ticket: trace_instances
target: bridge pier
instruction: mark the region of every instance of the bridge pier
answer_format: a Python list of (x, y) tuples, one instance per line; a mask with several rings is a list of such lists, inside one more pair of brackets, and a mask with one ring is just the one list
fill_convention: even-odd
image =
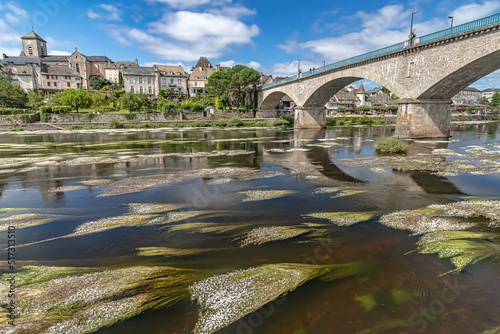
[(296, 105), (295, 110), (295, 120), (294, 127), (297, 129), (320, 129), (326, 127), (326, 107), (312, 107), (304, 108)]
[(401, 99), (399, 103), (395, 136), (401, 138), (437, 138), (450, 137), (451, 111), (451, 100), (429, 100)]

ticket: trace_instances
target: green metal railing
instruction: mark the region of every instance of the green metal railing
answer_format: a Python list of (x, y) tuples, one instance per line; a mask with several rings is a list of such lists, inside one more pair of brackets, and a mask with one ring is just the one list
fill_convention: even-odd
[[(420, 37), (420, 44), (428, 43), (437, 40), (451, 36), (478, 29), (500, 23), (500, 13), (494, 15), (473, 21), (460, 25)], [(301, 76), (302, 78), (341, 67), (384, 55), (399, 51), (405, 48), (405, 41), (397, 44), (357, 56), (333, 63), (320, 68), (305, 72)], [(283, 84), (297, 79), (297, 75), (269, 84), (263, 86), (259, 89), (264, 89)]]
[(500, 14), (496, 14), (491, 16), (480, 19), (450, 28), (433, 33), (420, 37), (420, 44), (428, 43), (437, 40), (442, 39), (447, 37), (482, 28), (492, 25), (500, 23)]

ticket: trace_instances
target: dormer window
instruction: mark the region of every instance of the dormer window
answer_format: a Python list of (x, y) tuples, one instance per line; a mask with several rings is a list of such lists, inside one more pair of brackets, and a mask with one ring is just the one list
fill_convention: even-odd
[(171, 71), (170, 74), (173, 75), (175, 73)]
[(177, 72), (177, 75), (181, 75), (181, 73), (179, 72)]

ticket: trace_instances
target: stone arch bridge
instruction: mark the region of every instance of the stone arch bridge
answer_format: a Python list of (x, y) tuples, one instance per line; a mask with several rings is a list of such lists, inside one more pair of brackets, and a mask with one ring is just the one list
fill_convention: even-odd
[(478, 20), (431, 34), (329, 65), (261, 87), (258, 93), (260, 112), (274, 111), (276, 106), (286, 94), (296, 103), (295, 118), (295, 128), (323, 128), (326, 123), (326, 104), (333, 95), (353, 82), (363, 79), (368, 79), (384, 86), (400, 97), (396, 132), (396, 136), (409, 138), (428, 137), (446, 137), (450, 136), (451, 97), (481, 78), (500, 68), (500, 14)]

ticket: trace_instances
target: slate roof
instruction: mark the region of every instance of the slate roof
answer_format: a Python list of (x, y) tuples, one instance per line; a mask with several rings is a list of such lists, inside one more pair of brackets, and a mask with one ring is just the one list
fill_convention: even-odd
[(96, 62), (113, 62), (112, 60), (105, 56), (86, 56), (89, 61)]
[(127, 68), (124, 68), (123, 71), (123, 75), (134, 75), (153, 76), (154, 74), (154, 67), (131, 67)]
[(15, 65), (35, 64), (40, 65), (40, 59), (35, 57), (13, 57), (9, 56), (5, 58), (1, 61), (5, 64), (11, 63)]
[(33, 31), (31, 32), (30, 33), (26, 35), (21, 37), (21, 39), (32, 39), (34, 38), (46, 43), (47, 43), (46, 41)]
[(123, 68), (130, 67), (139, 67), (139, 65), (134, 61), (117, 61), (115, 63), (105, 67), (105, 69)]
[[(165, 72), (165, 75), (176, 75), (174, 76), (180, 75), (177, 73), (180, 73), (181, 76), (186, 76), (186, 72), (184, 70), (182, 66), (178, 65), (179, 66), (160, 65), (155, 65), (154, 67), (161, 72)], [(170, 73), (173, 72), (173, 74)]]
[(493, 88), (489, 88), (482, 91), (483, 92), (500, 92), (500, 89)]
[(375, 96), (369, 97), (369, 101), (372, 102), (373, 105), (384, 105), (397, 104), (386, 94), (378, 94)]
[(206, 57), (200, 57), (197, 63), (194, 68), (213, 68), (213, 67), (209, 61)]
[(43, 64), (41, 73), (44, 74), (56, 75), (65, 76), (73, 76), (80, 77), (80, 74), (74, 71), (68, 66), (61, 65), (57, 65)]
[(59, 61), (57, 62), (64, 61), (68, 61), (68, 60), (70, 56), (68, 55), (47, 55), (42, 58), (42, 61), (44, 62)]
[(468, 87), (463, 90), (465, 91), (470, 91), (477, 92), (481, 92), (481, 91), (474, 87)]
[(206, 80), (214, 73), (217, 71), (215, 68), (206, 68), (196, 67), (189, 76), (189, 80)]

